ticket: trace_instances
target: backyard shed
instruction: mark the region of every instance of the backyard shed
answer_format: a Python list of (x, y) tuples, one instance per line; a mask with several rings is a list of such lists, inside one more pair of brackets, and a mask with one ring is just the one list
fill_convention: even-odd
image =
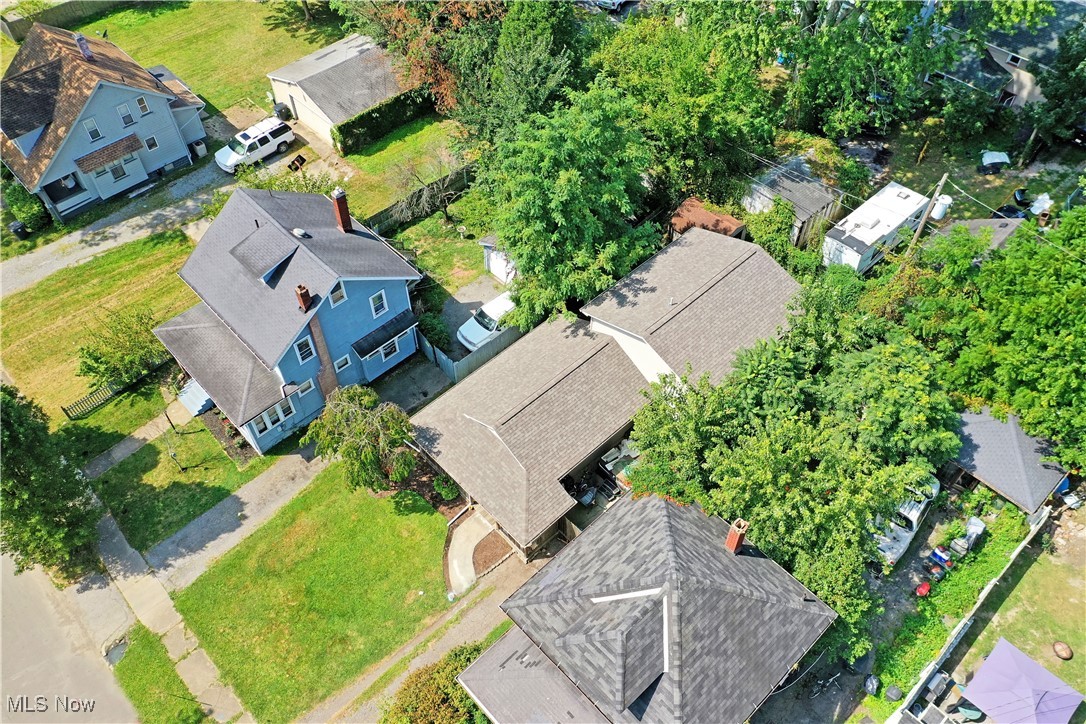
[(400, 81), (392, 66), (392, 56), (369, 37), (355, 34), (300, 59), (268, 74), (275, 102), (286, 104), (295, 118), (313, 131), (328, 144), (334, 145), (331, 133), (333, 127), (408, 90)]
[(699, 199), (695, 197), (689, 197), (678, 207), (671, 218), (670, 227), (671, 238), (683, 234), (692, 228), (698, 228), (735, 238), (747, 240), (747, 231), (743, 222), (726, 213), (711, 210)]
[(825, 222), (833, 222), (840, 212), (843, 193), (838, 190), (828, 187), (813, 177), (808, 163), (801, 157), (795, 157), (768, 170), (752, 180), (750, 189), (741, 202), (747, 211), (753, 213), (768, 211), (777, 197), (792, 204), (795, 216), (791, 237), (793, 245), (803, 248), (820, 241)]

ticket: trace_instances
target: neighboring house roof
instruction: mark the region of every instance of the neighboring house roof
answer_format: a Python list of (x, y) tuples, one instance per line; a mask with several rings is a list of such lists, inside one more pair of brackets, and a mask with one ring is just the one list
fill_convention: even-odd
[(744, 229), (744, 223), (729, 214), (711, 211), (705, 207), (704, 202), (694, 197), (689, 197), (676, 210), (671, 219), (671, 224), (675, 233), (682, 234), (695, 227), (719, 233), (731, 237)]
[(986, 40), (988, 44), (1022, 57), (1032, 62), (1046, 66), (1051, 66), (1058, 53), (1059, 38), (1086, 23), (1086, 0), (1060, 0), (1053, 3), (1054, 13), (1045, 19), (1040, 26), (1029, 28), (1019, 23), (1014, 31), (989, 31)]
[(891, 181), (828, 231), (826, 236), (840, 242), (861, 255), (873, 246), (897, 231), (912, 217), (929, 203), (930, 199), (915, 191), (896, 182)]
[(341, 123), (378, 104), (407, 90), (407, 86), (401, 84), (393, 68), (391, 55), (368, 37), (355, 34), (300, 59), (268, 74), (269, 78), (297, 84), (333, 124)]
[(75, 160), (77, 167), (81, 170), (88, 173), (138, 151), (142, 148), (142, 143), (135, 134), (131, 134), (95, 150), (90, 153)]
[[(267, 368), (274, 368), (339, 278), (358, 278), (414, 280), (421, 277), (417, 270), (378, 236), (356, 223), (353, 232), (345, 234), (337, 228), (332, 201), (323, 195), (248, 189), (237, 189), (214, 220), (179, 273), (200, 298), (232, 330)], [(295, 289), (299, 285), (306, 286), (314, 299), (307, 312), (299, 309)], [(293, 229), (305, 230), (305, 238), (293, 235)]]
[[(94, 60), (85, 59), (76, 45), (74, 32), (36, 23), (31, 28), (0, 82), (0, 103), (4, 110), (0, 118), (0, 147), (5, 163), (27, 187), (34, 189), (100, 81), (114, 83), (142, 91), (172, 96), (173, 92), (114, 44), (93, 36), (85, 38)], [(46, 128), (25, 157), (12, 140), (42, 126)]]
[(240, 425), (248, 421), (281, 399), (283, 395), (278, 376), (261, 362), (214, 313), (206, 304), (200, 303), (155, 329), (155, 334), (186, 371), (195, 378), (229, 419)]
[(1005, 423), (993, 417), (986, 408), (979, 413), (966, 412), (961, 415), (961, 431), (962, 446), (957, 462), (960, 467), (1028, 513), (1033, 513), (1043, 504), (1066, 474), (1058, 464), (1041, 460), (1052, 455), (1052, 448), (1048, 442), (1030, 437), (1021, 429), (1018, 419), (1011, 414)]
[(751, 213), (766, 211), (772, 207), (773, 200), (778, 196), (793, 205), (797, 222), (801, 224), (835, 202), (842, 194), (838, 191), (832, 190), (813, 178), (809, 165), (803, 158), (796, 156), (768, 170), (752, 181), (752, 187), (740, 203)]
[[(532, 645), (517, 633), (486, 652), (458, 678), (487, 711), (503, 711), (497, 721), (536, 722), (592, 719), (583, 698), (587, 697), (611, 721), (738, 722), (747, 720), (837, 617), (835, 613), (782, 568), (748, 544), (732, 555), (724, 546), (729, 524), (692, 506), (680, 506), (651, 495), (638, 499), (625, 497), (575, 539), (501, 606)], [(558, 670), (569, 678), (563, 691)], [(567, 712), (573, 716), (552, 717), (549, 712)]]
[(964, 83), (986, 93), (995, 94), (1004, 88), (1010, 80), (1010, 76), (1005, 69), (994, 61), (986, 50), (978, 50), (972, 47), (968, 47), (963, 50), (963, 55), (951, 70), (947, 71), (944, 75), (951, 79)]
[(978, 237), (990, 230), (991, 238), (989, 250), (1003, 248), (1008, 240), (1018, 229), (1024, 223), (1025, 219), (1011, 219), (1002, 218), (998, 219), (980, 219), (955, 221), (939, 231), (939, 235), (948, 235), (952, 229), (963, 226), (967, 229), (972, 236)]
[(660, 251), (612, 287), (584, 306), (581, 313), (644, 339), (674, 371), (681, 372), (689, 362), (696, 374), (708, 372), (715, 383), (727, 374), (739, 350), (752, 346), (760, 339), (772, 336), (787, 322), (787, 305), (800, 287), (761, 247), (695, 227)]
[(423, 409), (412, 419), (417, 440), (445, 471), (465, 487), (519, 544), (526, 546), (576, 504), (560, 484), (560, 479), (626, 426), (643, 401), (639, 391), (647, 383), (613, 338), (591, 332), (588, 323), (559, 320), (542, 324)]

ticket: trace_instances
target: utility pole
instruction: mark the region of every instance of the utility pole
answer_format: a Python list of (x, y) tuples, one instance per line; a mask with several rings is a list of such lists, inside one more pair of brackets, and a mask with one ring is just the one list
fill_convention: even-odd
[(937, 186), (928, 204), (924, 214), (908, 247), (904, 256), (906, 260), (912, 257), (917, 243), (923, 231), (926, 224), (948, 178), (949, 174), (944, 173)]

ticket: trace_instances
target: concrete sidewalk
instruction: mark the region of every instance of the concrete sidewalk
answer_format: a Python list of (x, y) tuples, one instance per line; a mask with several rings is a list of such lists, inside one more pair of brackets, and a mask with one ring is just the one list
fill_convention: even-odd
[(165, 414), (160, 415), (144, 425), (105, 452), (88, 462), (82, 471), (88, 480), (94, 480), (119, 463), (132, 455), (149, 442), (160, 436), (171, 427), (170, 422), (178, 428), (189, 423), (194, 417), (179, 401), (175, 400), (167, 406)]
[(485, 517), (476, 511), (471, 511), (467, 518), (453, 529), (446, 557), (448, 565), (451, 592), (456, 595), (460, 595), (469, 589), (476, 581), (476, 576), (473, 557), (476, 546), (494, 529)]
[(327, 466), (327, 461), (313, 457), (312, 447), (307, 447), (284, 458), (191, 522), (175, 534), (152, 548), (147, 555), (147, 560), (154, 569), (158, 581), (170, 592), (185, 588), (198, 578), (211, 564), (254, 532), (308, 485), (317, 474)]
[(253, 721), (252, 716), (246, 712), (235, 693), (221, 682), (218, 669), (199, 645), (195, 637), (185, 626), (182, 618), (165, 589), (154, 575), (144, 559), (127, 542), (112, 515), (107, 513), (98, 524), (99, 552), (110, 576), (139, 621), (162, 639), (180, 677), (211, 718), (221, 722), (229, 721), (241, 715), (240, 721)]

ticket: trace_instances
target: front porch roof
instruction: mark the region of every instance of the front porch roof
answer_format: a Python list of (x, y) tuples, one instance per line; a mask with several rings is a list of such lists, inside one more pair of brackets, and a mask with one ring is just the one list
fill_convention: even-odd
[(121, 159), (130, 154), (139, 151), (143, 144), (135, 134), (131, 134), (77, 159), (75, 162), (78, 168), (84, 172), (88, 173)]
[(351, 345), (358, 356), (363, 359), (376, 351), (392, 339), (416, 324), (417, 320), (411, 310), (404, 310), (398, 314), (382, 326), (364, 336)]
[(235, 425), (242, 425), (284, 397), (283, 389), (279, 378), (274, 371), (268, 369), (214, 313), (206, 304), (200, 303), (155, 329), (154, 332), (182, 367), (195, 379)]

